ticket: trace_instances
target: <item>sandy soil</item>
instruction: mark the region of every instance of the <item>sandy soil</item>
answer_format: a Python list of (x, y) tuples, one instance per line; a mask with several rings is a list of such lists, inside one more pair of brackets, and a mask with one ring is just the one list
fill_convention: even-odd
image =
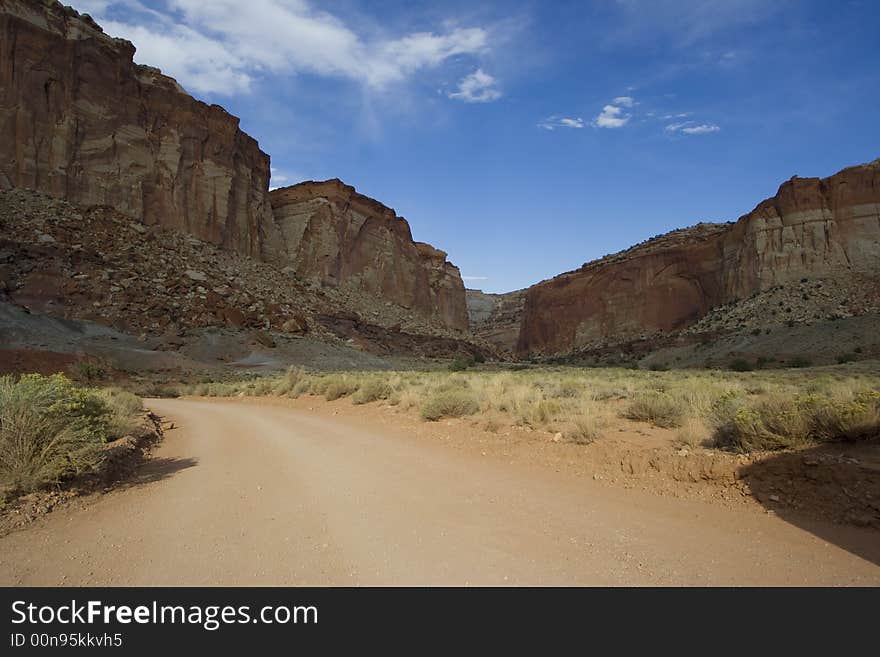
[[(796, 524), (748, 504), (720, 504), (717, 499), (678, 499), (596, 481), (578, 466), (556, 467), (548, 457), (527, 458), (527, 450), (500, 450), (467, 441), (466, 424), (433, 425), (428, 433), (412, 430), (399, 420), (396, 430), (377, 418), (377, 411), (307, 399), (294, 402), (249, 401), (150, 400), (151, 409), (177, 424), (138, 476), (123, 489), (55, 511), (27, 528), (0, 539), (0, 585), (159, 585), (610, 584), (769, 584), (880, 585), (880, 542), (875, 531), (826, 523)], [(435, 431), (457, 438), (438, 441)], [(565, 454), (561, 445), (547, 448)]]

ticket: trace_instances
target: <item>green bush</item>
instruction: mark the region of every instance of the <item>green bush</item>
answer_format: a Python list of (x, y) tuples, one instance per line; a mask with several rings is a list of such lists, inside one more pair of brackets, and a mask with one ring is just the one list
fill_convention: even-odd
[(750, 362), (745, 359), (740, 358), (732, 361), (729, 365), (729, 369), (733, 371), (740, 372), (752, 371), (754, 367)]
[(472, 394), (464, 390), (447, 390), (435, 394), (422, 405), (421, 412), (421, 418), (430, 421), (436, 421), (444, 417), (461, 417), (476, 413), (479, 409), (479, 404)]
[(106, 370), (100, 365), (96, 363), (88, 361), (77, 361), (69, 367), (71, 377), (77, 381), (90, 384), (102, 380), (106, 375)]
[(455, 372), (464, 371), (471, 367), (474, 363), (473, 359), (457, 358), (449, 365), (449, 371)]
[(786, 363), (787, 366), (793, 368), (806, 368), (812, 366), (812, 361), (802, 356), (798, 356), (793, 358)]
[(843, 353), (838, 355), (836, 359), (839, 364), (843, 364), (856, 361), (858, 356), (854, 353)]
[(880, 393), (873, 391), (862, 391), (849, 398), (834, 398), (815, 395), (802, 395), (790, 397), (779, 395), (754, 401), (744, 399), (726, 400), (715, 409), (713, 420), (715, 427), (714, 442), (716, 446), (743, 452), (787, 449), (820, 442), (864, 440), (880, 436)]
[(78, 388), (68, 379), (60, 374), (48, 377), (32, 374), (16, 379), (10, 376), (0, 377), (0, 482), (9, 489), (18, 492), (28, 492), (90, 470), (99, 462), (103, 444), (111, 434), (112, 412), (101, 398), (89, 391)]
[(623, 412), (623, 416), (630, 419), (647, 422), (663, 428), (673, 428), (681, 425), (686, 414), (686, 408), (682, 401), (668, 393), (655, 391), (648, 391), (635, 396)]
[(373, 379), (365, 382), (352, 397), (353, 404), (363, 404), (386, 399), (391, 395), (393, 391), (391, 386), (382, 380), (377, 379)]

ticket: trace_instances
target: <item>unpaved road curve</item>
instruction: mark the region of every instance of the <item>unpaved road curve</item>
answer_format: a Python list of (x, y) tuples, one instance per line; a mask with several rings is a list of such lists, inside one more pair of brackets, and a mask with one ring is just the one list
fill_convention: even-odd
[(776, 517), (745, 509), (718, 508), (703, 502), (658, 498), (532, 467), (506, 464), (406, 436), (377, 434), (343, 422), (284, 407), (251, 405), (230, 401), (153, 400), (149, 406), (177, 424), (135, 482), (86, 506), (63, 508), (31, 526), (0, 539), (0, 583), (7, 585), (244, 585), (493, 584), (880, 584), (880, 547), (875, 534), (850, 528), (842, 544), (861, 546), (851, 552)]

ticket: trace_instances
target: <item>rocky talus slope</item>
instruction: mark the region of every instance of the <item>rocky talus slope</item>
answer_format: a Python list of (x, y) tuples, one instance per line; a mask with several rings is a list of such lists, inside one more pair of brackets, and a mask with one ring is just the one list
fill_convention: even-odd
[[(708, 330), (807, 321), (811, 318), (877, 312), (880, 283), (880, 160), (843, 170), (827, 179), (794, 177), (780, 187), (778, 193), (732, 224), (703, 224), (665, 234), (621, 253), (601, 259), (527, 289), (517, 349), (521, 355), (549, 355), (603, 348), (610, 344), (679, 332), (690, 327)], [(811, 287), (810, 281), (824, 282), (825, 287)]]
[(186, 233), (155, 226), (148, 227), (104, 205), (82, 208), (30, 190), (0, 191), (0, 300), (53, 316), (92, 321), (134, 335), (161, 337), (169, 349), (183, 344), (181, 338), (203, 329), (222, 328), (250, 333), (270, 348), (274, 333), (348, 344), (374, 353), (443, 356), (486, 352), (466, 335), (409, 309), (356, 290), (324, 287), (302, 279), (292, 270), (226, 251)]
[(521, 290), (500, 294), (485, 293), (480, 290), (467, 289), (466, 294), (470, 327), (473, 334), (486, 341), (501, 352), (510, 353), (516, 346), (519, 335), (526, 290)]
[(52, 0), (0, 0), (0, 189), (29, 188), (84, 206), (106, 205), (144, 224), (183, 232), (225, 250), (293, 270), (304, 279), (353, 292), (382, 297), (390, 303), (456, 330), (467, 330), (464, 288), (458, 269), (446, 261), (446, 253), (412, 239), (408, 223), (386, 207), (336, 180), (298, 185), (269, 195), (270, 161), (255, 140), (240, 130), (239, 120), (217, 105), (208, 105), (191, 97), (174, 80), (155, 69), (133, 63), (135, 48), (130, 42), (107, 35), (92, 19)]

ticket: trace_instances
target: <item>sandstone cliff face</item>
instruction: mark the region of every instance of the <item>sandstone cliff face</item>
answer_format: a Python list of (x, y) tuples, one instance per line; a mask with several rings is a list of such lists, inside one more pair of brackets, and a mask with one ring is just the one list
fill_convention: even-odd
[(408, 224), (391, 210), (336, 181), (275, 194), (280, 214), (276, 222), (269, 195), (269, 157), (259, 149), (257, 142), (239, 129), (239, 120), (220, 107), (196, 101), (172, 79), (151, 68), (133, 63), (134, 45), (106, 35), (94, 21), (52, 0), (0, 0), (0, 190), (13, 187), (34, 189), (80, 205), (107, 205), (144, 223), (179, 230), (230, 251), (294, 269), (306, 277), (376, 295), (455, 329), (467, 330), (464, 290), (458, 269), (446, 261), (446, 254), (426, 244), (413, 243)]
[(269, 160), (256, 141), (239, 130), (239, 121), (217, 105), (209, 106), (192, 98), (172, 79), (151, 68), (133, 64), (134, 45), (105, 35), (97, 24), (56, 2), (35, 0), (0, 0), (0, 188), (13, 186), (33, 188), (79, 204), (105, 204), (147, 223), (183, 230), (212, 243), (237, 252), (270, 260), (282, 258), (268, 200)]
[(778, 193), (732, 224), (703, 224), (659, 237), (629, 250), (585, 265), (580, 269), (537, 284), (527, 291), (517, 350), (521, 354), (559, 354), (612, 341), (681, 329), (696, 322), (714, 307), (804, 278), (863, 275), (880, 277), (880, 160), (869, 164), (846, 169), (824, 180), (793, 178), (781, 186)]
[(391, 209), (372, 199), (357, 193), (354, 188), (335, 179), (323, 182), (307, 182), (272, 191), (270, 195), (276, 223), (292, 266), (301, 277), (314, 280), (324, 285), (357, 288), (422, 314), (436, 317), (447, 326), (465, 331), (468, 327), (464, 287), (458, 268), (446, 261), (446, 253), (427, 244), (413, 241), (409, 225)]
[(502, 352), (512, 352), (516, 346), (520, 331), (525, 294), (526, 290), (519, 290), (502, 294), (485, 293), (480, 290), (466, 289), (468, 315), (471, 332), (478, 337), (484, 339)]

